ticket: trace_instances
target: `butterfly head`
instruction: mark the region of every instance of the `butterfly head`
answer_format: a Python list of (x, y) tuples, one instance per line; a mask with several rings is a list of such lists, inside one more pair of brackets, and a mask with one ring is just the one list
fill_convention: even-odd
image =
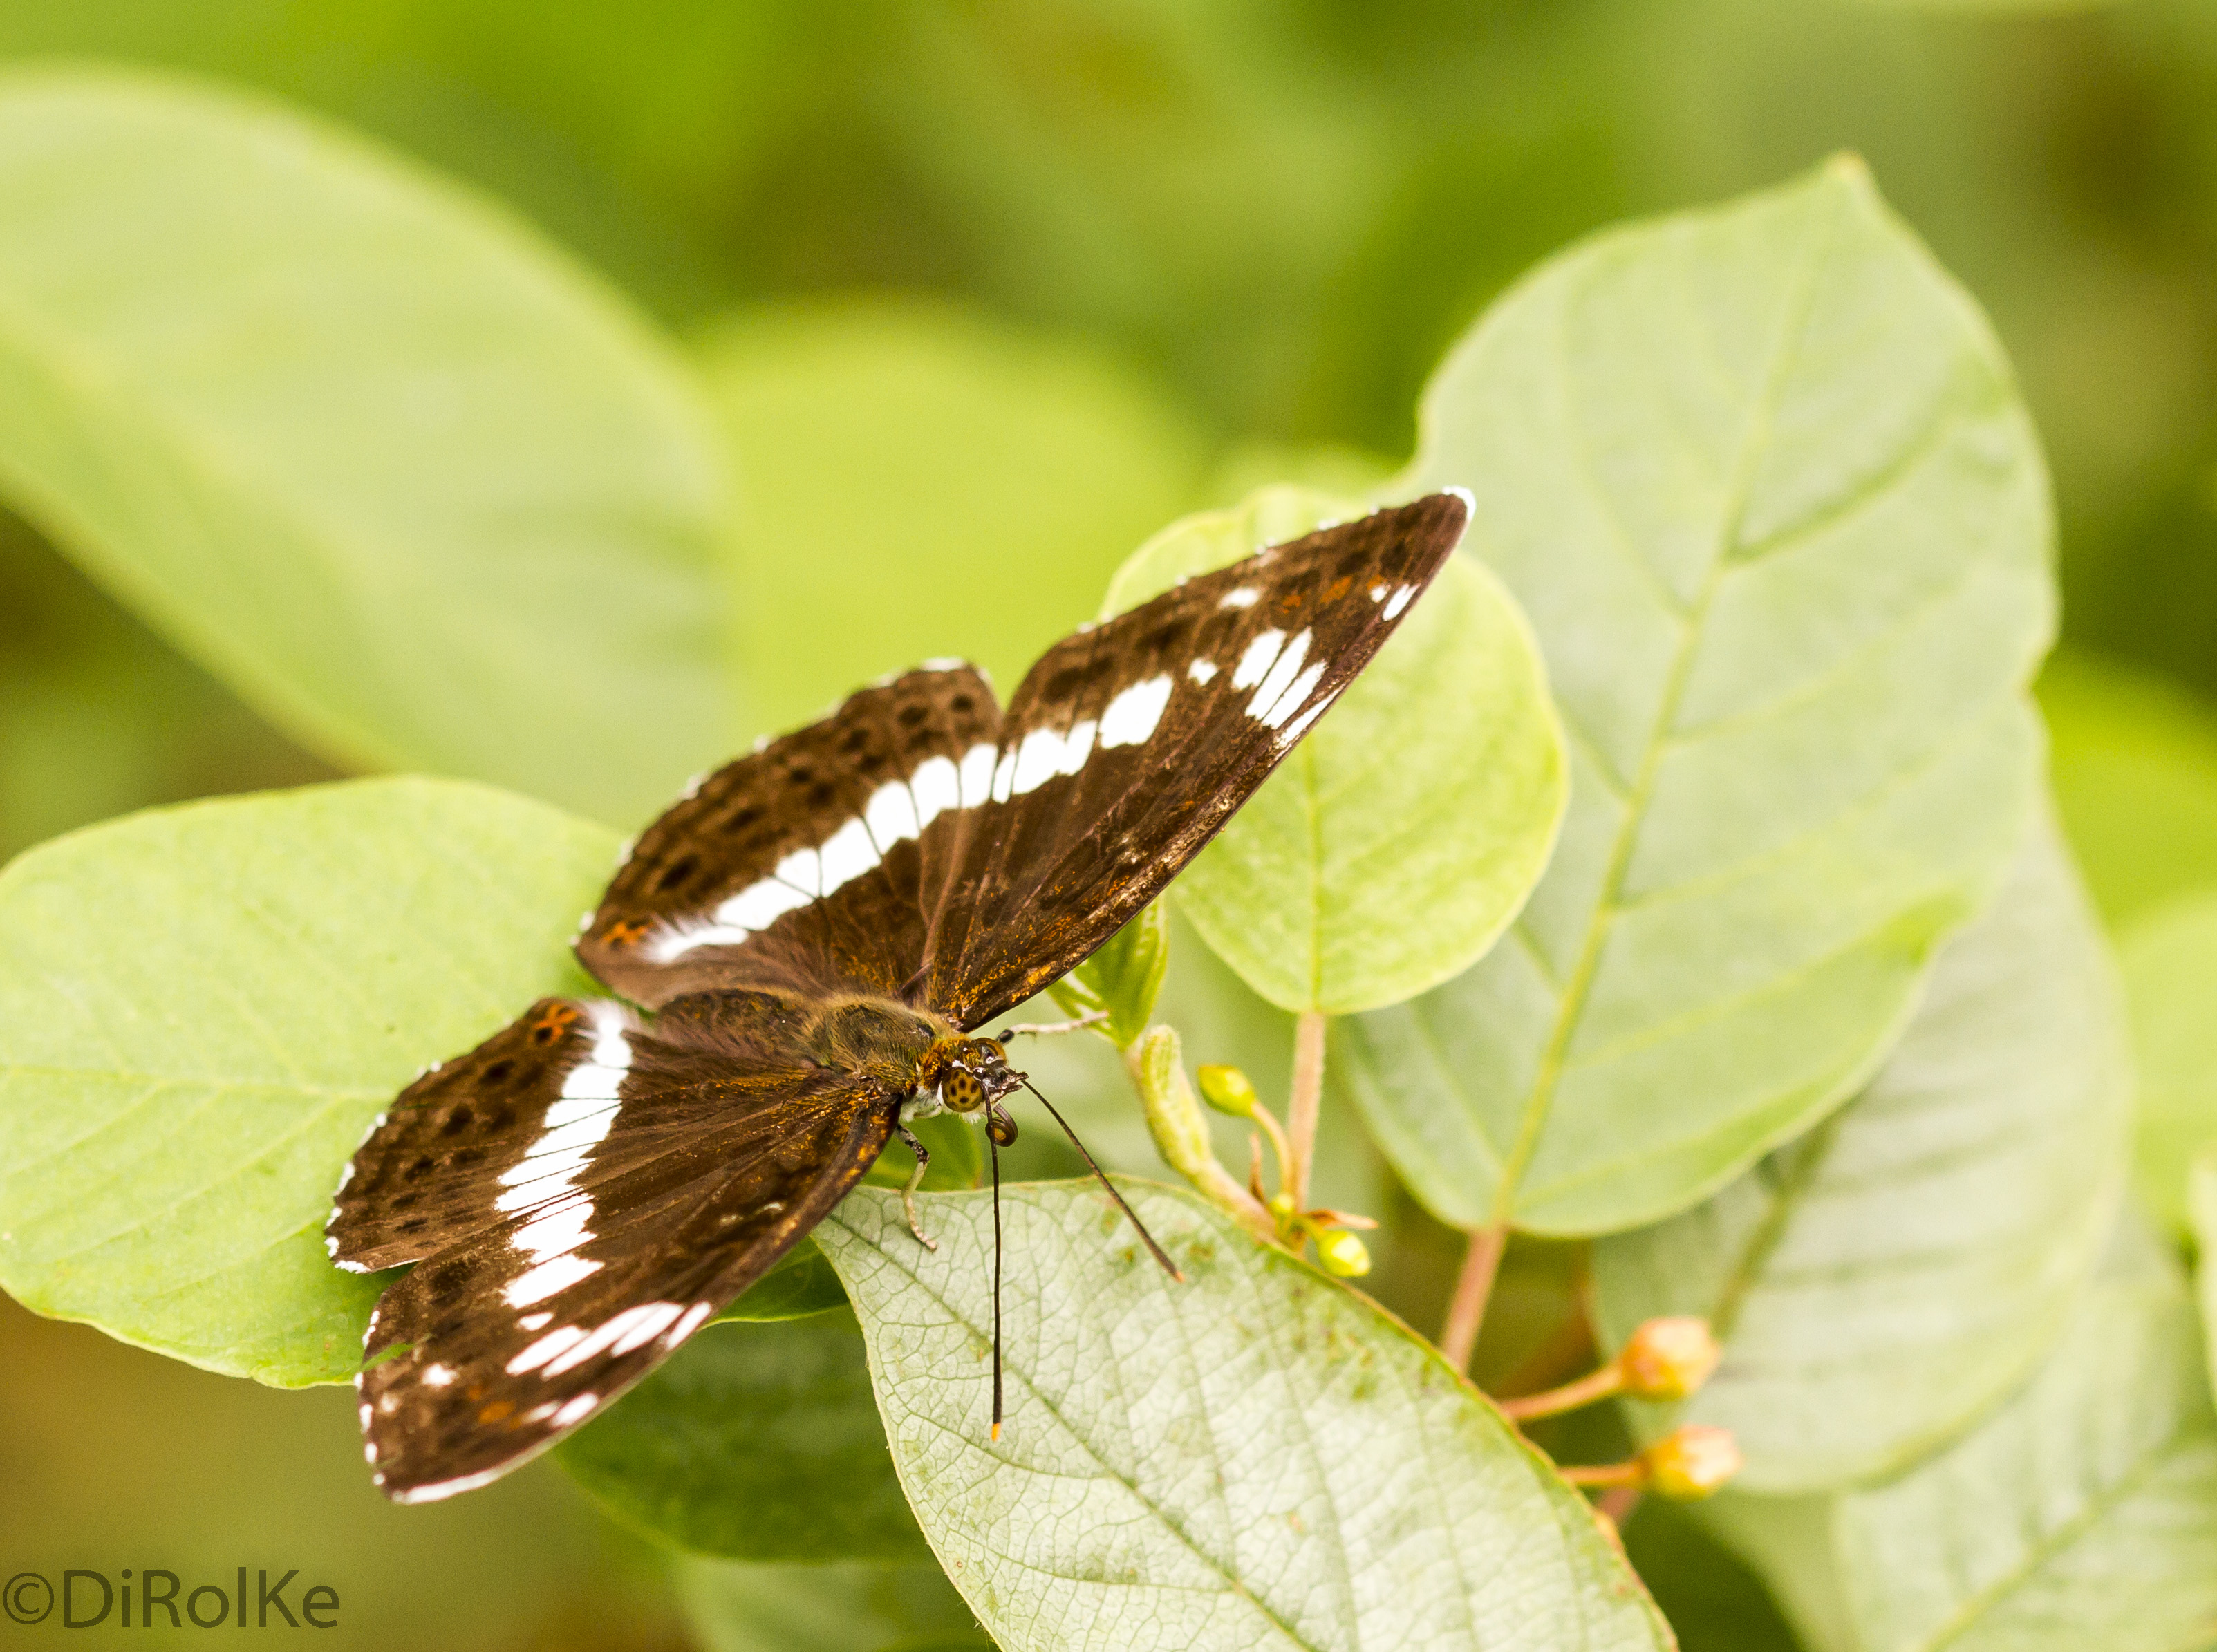
[(989, 1118), (998, 1112), (997, 1103), (1022, 1086), (1024, 1076), (1008, 1066), (1002, 1045), (994, 1039), (962, 1038), (948, 1040), (937, 1088), (942, 1103), (949, 1110), (964, 1115), (987, 1109)]

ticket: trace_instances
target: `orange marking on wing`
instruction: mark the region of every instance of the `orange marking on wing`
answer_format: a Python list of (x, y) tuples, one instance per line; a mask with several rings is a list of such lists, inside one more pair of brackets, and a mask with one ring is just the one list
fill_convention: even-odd
[(602, 931), (601, 938), (605, 944), (615, 947), (623, 947), (633, 945), (645, 936), (652, 926), (650, 921), (643, 918), (627, 918), (614, 921)]

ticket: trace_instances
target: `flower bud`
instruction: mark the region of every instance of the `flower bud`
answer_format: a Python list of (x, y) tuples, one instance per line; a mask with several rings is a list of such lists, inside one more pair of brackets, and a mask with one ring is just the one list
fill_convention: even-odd
[(1619, 1353), (1617, 1362), (1622, 1376), (1622, 1393), (1630, 1397), (1657, 1401), (1682, 1401), (1698, 1390), (1715, 1369), (1722, 1353), (1705, 1319), (1689, 1316), (1652, 1317), (1639, 1326)]
[(1349, 1278), (1365, 1276), (1370, 1271), (1371, 1262), (1367, 1248), (1357, 1235), (1343, 1230), (1324, 1232), (1318, 1236), (1319, 1255), (1325, 1270), (1337, 1278)]
[(1235, 1117), (1252, 1117), (1258, 1102), (1257, 1092), (1244, 1071), (1232, 1065), (1201, 1065), (1196, 1073), (1202, 1097), (1213, 1109)]
[(1701, 1500), (1719, 1490), (1739, 1471), (1744, 1459), (1729, 1428), (1689, 1423), (1642, 1452), (1640, 1458), (1646, 1489), (1668, 1500), (1687, 1501)]

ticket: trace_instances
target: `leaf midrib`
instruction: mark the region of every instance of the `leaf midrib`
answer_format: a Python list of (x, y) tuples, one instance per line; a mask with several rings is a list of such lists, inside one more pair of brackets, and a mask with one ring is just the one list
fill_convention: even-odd
[(1639, 774), (1627, 792), (1623, 816), (1610, 852), (1593, 918), (1557, 1013), (1494, 1201), (1492, 1224), (1506, 1226), (1513, 1216), (1523, 1179), (1537, 1149), (1565, 1063), (1569, 1045), (1596, 977), (1603, 946), (1611, 928), (1639, 834), (1658, 776), (1667, 735), (1686, 693), (1709, 610), (1732, 565), (1730, 552), (1745, 515), (1755, 469), (1765, 448), (1781, 397), (1813, 307), (1821, 239), (1832, 230), (1831, 214), (1813, 214), (1777, 350), (1750, 419), (1720, 525), (1711, 567), (1694, 602), (1674, 613), (1680, 632), (1680, 642), (1664, 684)]

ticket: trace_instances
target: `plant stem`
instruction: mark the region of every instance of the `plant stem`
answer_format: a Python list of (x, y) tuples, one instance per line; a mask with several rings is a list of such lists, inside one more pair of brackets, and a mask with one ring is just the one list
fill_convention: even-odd
[(1559, 1470), (1564, 1478), (1574, 1485), (1605, 1487), (1639, 1487), (1646, 1477), (1646, 1467), (1640, 1459), (1634, 1458), (1621, 1463), (1602, 1465), (1572, 1465)]
[(1504, 1223), (1473, 1230), (1439, 1342), (1441, 1350), (1457, 1371), (1467, 1371), (1477, 1342), (1489, 1298), (1506, 1244), (1508, 1230)]
[(1152, 1026), (1125, 1051), (1127, 1070), (1140, 1099), (1153, 1137), (1163, 1157), (1209, 1200), (1234, 1217), (1263, 1240), (1278, 1243), (1277, 1224), (1269, 1211), (1231, 1175), (1214, 1157), (1205, 1114), (1183, 1069), (1181, 1042), (1175, 1030), (1166, 1026)]
[(1636, 1511), (1643, 1496), (1643, 1490), (1636, 1485), (1627, 1484), (1611, 1488), (1595, 1501), (1596, 1512), (1606, 1517), (1620, 1531)]
[(1539, 1393), (1498, 1402), (1501, 1410), (1511, 1419), (1522, 1421), (1565, 1413), (1611, 1396), (1621, 1390), (1624, 1382), (1622, 1369), (1614, 1361), (1577, 1380)]
[(1277, 1181), (1281, 1191), (1286, 1191), (1289, 1185), (1293, 1156), (1285, 1131), (1268, 1108), (1258, 1102), (1251, 1116), (1271, 1140), (1277, 1166)]
[(1322, 1011), (1302, 1012), (1295, 1024), (1293, 1077), (1287, 1125), (1293, 1159), (1285, 1191), (1291, 1195), (1295, 1209), (1306, 1209), (1318, 1130), (1325, 1057), (1327, 1018)]

